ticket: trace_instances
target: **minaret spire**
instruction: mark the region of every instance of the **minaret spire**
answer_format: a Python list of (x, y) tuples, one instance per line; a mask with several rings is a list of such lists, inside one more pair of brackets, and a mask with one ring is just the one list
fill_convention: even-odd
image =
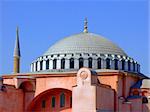
[(84, 23), (84, 31), (82, 32), (87, 33), (88, 33), (88, 25), (87, 27), (88, 23), (87, 18), (85, 18)]
[(14, 55), (13, 54), (14, 58), (14, 68), (13, 72), (15, 73), (19, 73), (20, 71), (20, 59), (21, 55), (20, 50), (19, 37), (19, 29), (17, 26), (16, 33), (16, 38), (15, 42)]

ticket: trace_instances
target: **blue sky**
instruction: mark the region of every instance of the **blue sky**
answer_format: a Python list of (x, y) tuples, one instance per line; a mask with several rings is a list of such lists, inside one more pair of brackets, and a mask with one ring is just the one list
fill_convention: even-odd
[(88, 21), (89, 32), (95, 33), (103, 36), (109, 39), (118, 45), (131, 57), (138, 61), (141, 65), (141, 72), (145, 74), (150, 76), (149, 59), (148, 53), (149, 49), (148, 47), (149, 43), (148, 30), (148, 0), (116, 0), (82, 1), (73, 1), (71, 2), (67, 1), (33, 0), (29, 1), (9, 0), (1, 0), (0, 5), (0, 53), (0, 74), (8, 74), (12, 73), (13, 67), (13, 54), (14, 44), (16, 36), (16, 26), (19, 26), (20, 31), (20, 35), (21, 59), (21, 72), (30, 72), (30, 63), (39, 56), (41, 56), (52, 44), (61, 39), (67, 36), (78, 33), (82, 32), (83, 28), (83, 22), (85, 17), (89, 18)]

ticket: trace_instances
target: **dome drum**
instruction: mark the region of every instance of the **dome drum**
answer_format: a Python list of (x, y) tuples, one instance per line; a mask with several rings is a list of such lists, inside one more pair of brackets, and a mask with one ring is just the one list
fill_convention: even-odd
[[(104, 54), (92, 54), (86, 53), (78, 54), (80, 53), (75, 53), (73, 54), (55, 54), (48, 56), (42, 56), (40, 57), (31, 64), (31, 72), (48, 71), (63, 71), (74, 70), (78, 70), (80, 67), (79, 63), (80, 64), (79, 60), (82, 59), (83, 59), (83, 65), (81, 66), (88, 67), (94, 69), (107, 69), (122, 70), (134, 72), (140, 72), (140, 67), (138, 63), (129, 57), (122, 56), (118, 55)], [(71, 59), (73, 60), (72, 65), (74, 67), (70, 67), (70, 59)], [(88, 60), (91, 59), (91, 62)], [(61, 61), (63, 60), (64, 62)]]

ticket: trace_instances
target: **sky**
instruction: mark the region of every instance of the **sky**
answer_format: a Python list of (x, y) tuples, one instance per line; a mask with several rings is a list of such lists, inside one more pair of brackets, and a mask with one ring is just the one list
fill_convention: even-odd
[(133, 58), (140, 63), (141, 67), (141, 73), (143, 73), (150, 76), (150, 65), (149, 67), (150, 60), (149, 37), (148, 6), (148, 0), (86, 0), (88, 1), (82, 0), (73, 1), (63, 0), (57, 0), (55, 1), (49, 0), (2, 0), (0, 2), (0, 75), (7, 74), (11, 74), (13, 70), (13, 54), (14, 46), (16, 35), (16, 27), (19, 26), (19, 33), (21, 52), (21, 72), (29, 72), (31, 62), (48, 50), (49, 47), (59, 40), (63, 38), (83, 31), (84, 19), (86, 16), (88, 19), (88, 26), (89, 32), (95, 33), (103, 36), (115, 43), (123, 49), (129, 56)]

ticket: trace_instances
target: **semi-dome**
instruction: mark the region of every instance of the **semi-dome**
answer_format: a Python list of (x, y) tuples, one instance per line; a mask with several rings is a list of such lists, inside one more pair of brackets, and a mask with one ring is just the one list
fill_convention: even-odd
[(57, 42), (48, 49), (43, 55), (39, 57), (34, 61), (32, 62), (31, 67), (31, 72), (35, 72), (48, 71), (53, 72), (57, 71), (58, 72), (71, 71), (75, 71), (81, 68), (82, 67), (86, 67), (91, 68), (95, 70), (100, 69), (106, 69), (121, 70), (133, 72), (140, 72), (140, 65), (126, 54), (122, 49), (115, 44), (113, 43), (109, 40), (99, 35), (91, 33), (88, 32), (87, 23), (87, 21), (85, 21), (84, 30), (83, 32), (78, 34), (67, 37)]
[(109, 40), (99, 35), (91, 33), (83, 33), (85, 32), (81, 33), (67, 37), (61, 40), (49, 48), (48, 51), (45, 52), (44, 55), (58, 54), (71, 53), (88, 53), (105, 54), (112, 54), (116, 55), (127, 56), (125, 52), (115, 44), (113, 43)]

